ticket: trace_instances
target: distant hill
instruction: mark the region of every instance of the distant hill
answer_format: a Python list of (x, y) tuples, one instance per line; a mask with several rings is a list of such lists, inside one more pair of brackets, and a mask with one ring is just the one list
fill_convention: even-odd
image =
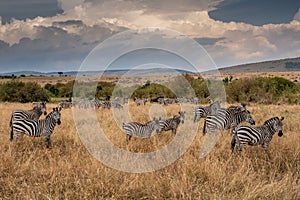
[[(179, 69), (161, 68), (153, 68), (151, 69), (145, 69), (125, 70), (107, 70), (103, 72), (104, 71), (79, 71), (81, 72), (74, 71), (70, 71), (64, 72), (63, 71), (62, 76), (78, 76), (76, 75), (83, 76), (93, 76), (102, 74), (104, 76), (122, 76), (126, 75), (131, 76), (142, 76), (155, 75), (176, 74), (183, 74), (187, 73), (192, 74), (194, 73), (189, 71)], [(30, 76), (59, 76), (58, 72), (48, 72), (42, 73), (44, 72), (30, 71), (16, 71), (18, 72), (0, 73), (1, 76), (11, 76), (12, 74), (15, 76), (23, 76), (21, 75)]]
[[(295, 58), (291, 58), (276, 60), (254, 63), (246, 64), (229, 67), (223, 68), (219, 68), (218, 71), (222, 74), (247, 73), (272, 72), (287, 72), (300, 71), (300, 57)], [(83, 76), (94, 76), (98, 74), (103, 74), (103, 76), (122, 76), (126, 75), (131, 76), (133, 75), (138, 76), (159, 75), (174, 74), (193, 74), (195, 73), (186, 70), (165, 68), (153, 68), (151, 69), (146, 69), (124, 70), (112, 70), (100, 71), (83, 71), (79, 72), (75, 71), (71, 71), (63, 72), (62, 76), (74, 76), (78, 75)], [(0, 76), (10, 76), (14, 73), (14, 76), (19, 76), (23, 75), (28, 76), (59, 76), (58, 72), (48, 72), (42, 73), (44, 72), (30, 71), (17, 71), (19, 72), (1, 73), (0, 72)], [(214, 70), (211, 71), (203, 72), (208, 74), (213, 73)]]
[(219, 71), (222, 74), (244, 73), (261, 72), (285, 72), (300, 71), (300, 57), (296, 57), (298, 58), (291, 58), (276, 60), (262, 62), (247, 64), (240, 65), (229, 67), (224, 68), (220, 68)]

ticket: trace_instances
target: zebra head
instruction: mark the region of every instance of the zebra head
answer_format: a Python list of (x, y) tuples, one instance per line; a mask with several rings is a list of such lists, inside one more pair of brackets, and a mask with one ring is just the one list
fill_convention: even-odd
[(44, 115), (47, 115), (46, 106), (46, 102), (41, 102), (43, 103), (38, 103), (34, 106), (33, 110), (34, 110), (38, 113), (42, 113), (40, 114), (44, 113)]
[(46, 102), (45, 101), (40, 104), (39, 105), (41, 109), (41, 112), (43, 112), (45, 116), (46, 114), (47, 116), (46, 106)]
[(61, 113), (60, 115), (61, 107), (58, 108), (58, 107), (55, 108), (53, 108), (53, 110), (51, 114), (51, 115), (57, 124), (60, 125), (61, 123), (60, 119)]
[(277, 119), (275, 125), (274, 123), (274, 128), (277, 132), (278, 130), (278, 135), (279, 137), (283, 136), (283, 132), (282, 129), (283, 125), (282, 122), (284, 119), (284, 117), (279, 118), (281, 119), (277, 118), (278, 120)]
[(284, 119), (284, 117), (278, 118), (280, 117), (274, 117), (264, 122), (264, 125), (268, 127), (269, 127), (269, 128), (273, 134), (276, 132), (278, 132), (278, 136), (280, 137), (283, 136), (283, 132), (282, 129), (283, 125), (282, 122)]
[(155, 118), (154, 116), (153, 120), (154, 124), (154, 128), (157, 134), (160, 134), (162, 130), (162, 128), (160, 124), (161, 119)]
[(185, 115), (185, 110), (184, 112), (180, 111), (179, 113), (178, 111), (179, 117), (179, 119), (182, 124), (184, 123)]
[(244, 114), (245, 116), (245, 121), (251, 124), (251, 125), (255, 125), (255, 122), (251, 115), (250, 111), (246, 110), (242, 113), (246, 113)]

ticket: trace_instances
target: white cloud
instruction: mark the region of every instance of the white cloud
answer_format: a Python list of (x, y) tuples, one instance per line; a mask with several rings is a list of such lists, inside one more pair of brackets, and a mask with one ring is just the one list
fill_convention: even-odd
[[(67, 0), (59, 0), (59, 5), (65, 12), (56, 16), (46, 18), (40, 17), (23, 21), (19, 20), (13, 20), (10, 24), (0, 25), (0, 39), (11, 46), (18, 44), (23, 46), (25, 42), (23, 41), (19, 44), (23, 37), (30, 39), (25, 41), (28, 46), (30, 42), (37, 48), (37, 41), (44, 41), (49, 47), (64, 49), (59, 45), (64, 44), (68, 47), (77, 48), (80, 52), (89, 50), (92, 46), (118, 32), (129, 29), (136, 29), (148, 27), (158, 27), (165, 28), (177, 31), (192, 38), (199, 38), (199, 41), (210, 41), (209, 43), (205, 43), (205, 47), (214, 59), (221, 65), (228, 65), (265, 59), (288, 56), (290, 57), (299, 55), (300, 43), (300, 9), (295, 16), (294, 20), (287, 24), (270, 24), (262, 26), (254, 26), (249, 24), (233, 22), (227, 23), (211, 19), (207, 12), (222, 0), (213, 1), (209, 0), (202, 1), (196, 0), (179, 1), (181, 0), (154, 1), (142, 0), (75, 0), (71, 1)], [(43, 48), (40, 42), (40, 48)], [(1, 46), (0, 48), (9, 48)]]

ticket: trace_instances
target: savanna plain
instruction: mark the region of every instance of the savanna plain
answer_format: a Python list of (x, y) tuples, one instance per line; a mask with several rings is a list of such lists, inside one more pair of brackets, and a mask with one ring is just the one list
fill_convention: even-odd
[[(243, 152), (243, 156), (232, 156), (230, 147), (231, 135), (227, 130), (223, 132), (212, 152), (202, 159), (198, 156), (204, 137), (202, 133), (203, 119), (199, 122), (198, 131), (192, 143), (186, 152), (172, 164), (156, 171), (144, 173), (129, 173), (110, 168), (106, 166), (92, 156), (85, 147), (80, 139), (75, 126), (72, 109), (62, 109), (61, 114), (61, 125), (57, 125), (52, 136), (52, 148), (46, 149), (42, 138), (32, 138), (25, 136), (17, 141), (9, 141), (9, 123), (11, 112), (16, 109), (31, 109), (33, 104), (9, 103), (0, 103), (1, 120), (0, 125), (0, 199), (300, 199), (300, 139), (299, 135), (300, 129), (300, 107), (296, 105), (264, 105), (250, 104), (246, 106), (251, 113), (257, 125), (262, 125), (265, 120), (275, 116), (284, 116), (284, 135), (280, 138), (275, 134), (269, 148), (271, 157), (269, 159), (260, 146), (249, 147)], [(154, 136), (150, 139), (132, 138), (127, 146), (124, 133), (115, 122), (113, 113), (107, 109), (97, 109), (96, 113), (101, 127), (109, 139), (117, 146), (127, 151), (143, 153), (159, 149), (171, 142), (174, 137), (170, 131)], [(152, 104), (137, 107), (134, 103), (130, 101), (129, 110), (135, 121), (144, 122), (149, 121), (149, 111)], [(180, 105), (169, 105), (164, 107), (168, 117), (175, 115), (180, 109)], [(187, 110), (185, 124), (193, 124), (192, 110)], [(58, 104), (47, 104), (48, 113)], [(177, 134), (185, 134), (183, 131)]]

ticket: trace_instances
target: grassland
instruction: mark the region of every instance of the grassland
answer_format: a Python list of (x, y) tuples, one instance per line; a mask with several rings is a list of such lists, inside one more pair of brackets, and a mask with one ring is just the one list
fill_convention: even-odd
[[(9, 119), (12, 109), (30, 109), (32, 104), (0, 103), (1, 116), (0, 127), (0, 199), (300, 199), (300, 147), (299, 142), (300, 122), (300, 107), (291, 105), (249, 105), (248, 107), (257, 123), (261, 124), (267, 119), (274, 116), (284, 116), (284, 135), (281, 139), (275, 134), (270, 146), (271, 159), (267, 158), (261, 147), (251, 147), (246, 149), (243, 157), (232, 157), (230, 153), (230, 144), (231, 138), (228, 132), (224, 132), (213, 151), (204, 158), (199, 159), (199, 150), (204, 138), (201, 133), (203, 121), (201, 120), (198, 133), (188, 151), (179, 159), (172, 164), (160, 170), (152, 172), (135, 174), (122, 172), (107, 167), (92, 157), (86, 149), (77, 134), (71, 109), (62, 110), (62, 124), (56, 127), (52, 137), (52, 149), (46, 149), (42, 138), (30, 138), (25, 136), (17, 141), (9, 142)], [(124, 133), (115, 125), (112, 113), (108, 110), (98, 110), (97, 114), (100, 124), (107, 136), (113, 143), (121, 148), (135, 152), (148, 152), (162, 147), (171, 141), (174, 136), (169, 132), (155, 136), (150, 139), (132, 139), (127, 147), (125, 143)], [(134, 115), (134, 119), (143, 122), (147, 121), (150, 105), (138, 107), (132, 105), (129, 110)], [(169, 117), (178, 111), (179, 107), (175, 105), (170, 105), (165, 108)], [(185, 123), (192, 123), (192, 118), (188, 116)], [(50, 104), (48, 108), (48, 112), (56, 105)]]

